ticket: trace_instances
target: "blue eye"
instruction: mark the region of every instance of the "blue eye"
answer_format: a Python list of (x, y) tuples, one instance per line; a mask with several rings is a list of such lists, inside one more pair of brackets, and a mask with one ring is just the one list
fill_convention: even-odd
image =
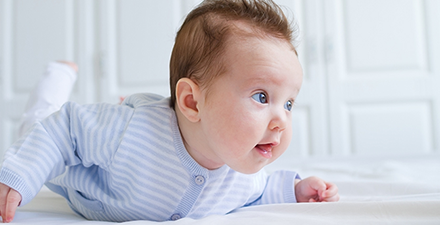
[(285, 109), (289, 111), (291, 111), (291, 110), (293, 106), (293, 104), (291, 100), (290, 100), (286, 102), (284, 106)]
[(259, 93), (257, 93), (253, 95), (252, 94), (252, 98), (256, 101), (260, 103), (265, 104), (267, 103), (267, 97), (265, 93), (261, 92)]

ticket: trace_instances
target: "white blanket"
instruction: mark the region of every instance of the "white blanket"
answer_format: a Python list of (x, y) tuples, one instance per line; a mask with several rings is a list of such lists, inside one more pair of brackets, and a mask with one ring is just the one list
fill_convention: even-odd
[[(316, 158), (292, 162), (283, 162), (281, 158), (278, 163), (266, 168), (269, 172), (279, 168), (297, 170), (303, 178), (314, 175), (337, 184), (340, 190), (341, 200), (335, 203), (305, 203), (266, 205), (243, 208), (224, 216), (211, 216), (198, 220), (185, 218), (175, 222), (159, 223), (176, 225), (199, 224), (311, 224), (387, 224), (393, 223), (404, 224), (440, 224), (440, 155), (435, 154), (431, 155), (399, 157), (337, 158), (316, 159)], [(115, 224), (110, 222), (87, 221), (72, 212), (64, 199), (44, 188), (34, 200), (24, 207), (20, 207), (13, 222), (19, 224)], [(133, 221), (121, 224), (160, 224), (152, 221)]]

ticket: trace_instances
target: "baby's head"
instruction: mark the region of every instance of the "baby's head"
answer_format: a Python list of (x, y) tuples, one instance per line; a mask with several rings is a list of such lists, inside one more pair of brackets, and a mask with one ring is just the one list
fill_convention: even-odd
[(277, 158), (287, 149), (292, 135), (291, 120), (291, 107), (299, 91), (302, 81), (302, 71), (293, 45), (292, 28), (281, 10), (273, 1), (251, 0), (206, 0), (188, 15), (177, 35), (170, 63), (171, 106), (175, 108), (184, 143), (190, 155), (200, 164), (209, 169), (214, 169), (226, 164), (236, 171), (244, 173), (254, 173)]
[[(270, 36), (278, 38), (292, 44), (295, 37), (289, 22), (279, 7), (271, 1), (254, 0), (206, 0), (189, 13), (176, 36), (175, 42), (170, 61), (170, 76), (171, 106), (175, 108), (175, 91), (178, 80), (185, 77), (191, 79), (196, 82), (203, 88), (208, 87), (210, 83), (223, 73), (227, 66), (224, 61), (224, 54), (227, 46), (234, 41), (233, 37), (239, 37), (243, 38), (252, 37), (263, 37)], [(246, 30), (239, 26), (247, 26)], [(292, 45), (292, 49), (296, 52), (295, 48)], [(249, 33), (248, 27), (252, 29)]]

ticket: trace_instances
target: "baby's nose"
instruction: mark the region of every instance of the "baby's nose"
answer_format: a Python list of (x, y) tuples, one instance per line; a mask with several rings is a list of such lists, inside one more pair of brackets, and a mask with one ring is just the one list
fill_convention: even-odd
[(287, 119), (285, 116), (279, 115), (280, 116), (276, 116), (270, 121), (269, 125), (269, 129), (272, 130), (280, 132), (285, 130), (286, 129)]

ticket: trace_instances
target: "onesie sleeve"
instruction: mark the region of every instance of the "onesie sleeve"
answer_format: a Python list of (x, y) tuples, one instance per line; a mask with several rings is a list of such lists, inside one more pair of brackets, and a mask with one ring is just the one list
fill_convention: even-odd
[(283, 170), (273, 172), (271, 175), (261, 178), (266, 182), (264, 190), (262, 194), (258, 199), (250, 203), (246, 206), (253, 205), (267, 204), (288, 203), (296, 203), (295, 188), (295, 179), (300, 179), (300, 176), (294, 171)]
[(40, 190), (44, 183), (64, 173), (67, 167), (82, 164), (86, 167), (96, 165), (105, 169), (110, 162), (118, 147), (126, 126), (133, 113), (133, 109), (129, 107), (106, 104), (80, 105), (69, 101), (58, 111), (40, 122), (35, 123), (28, 131), (7, 150), (0, 171), (0, 181), (20, 193), (22, 197), (21, 205), (28, 203)]

